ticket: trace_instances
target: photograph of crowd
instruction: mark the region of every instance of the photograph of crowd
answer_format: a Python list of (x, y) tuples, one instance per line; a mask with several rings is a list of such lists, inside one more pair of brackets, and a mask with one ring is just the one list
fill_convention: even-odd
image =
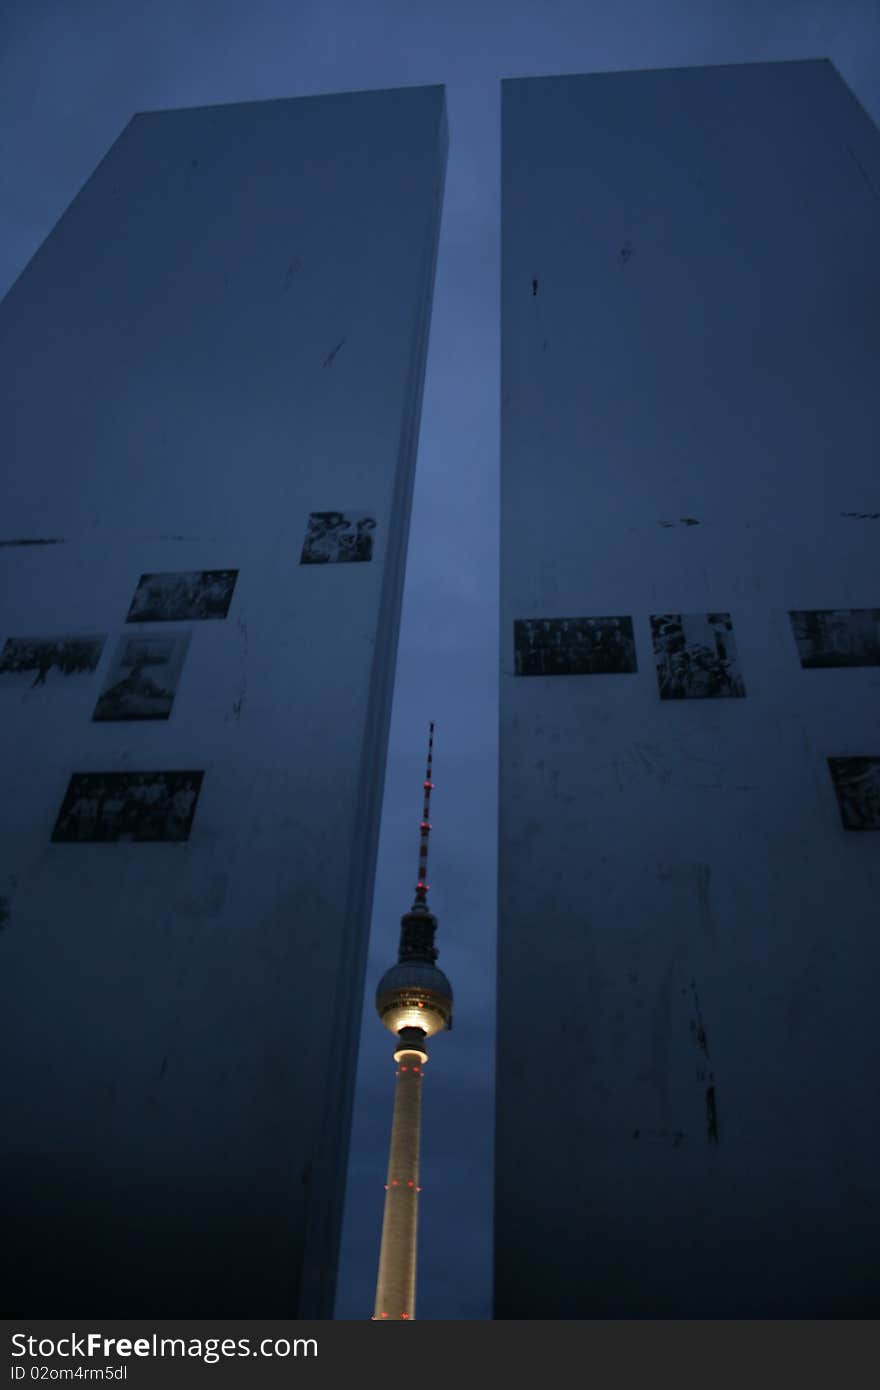
[(371, 560), (373, 549), (373, 533), (376, 527), (376, 520), (367, 513), (358, 511), (345, 513), (329, 511), (309, 514), (307, 530), (300, 560), (300, 564), (316, 564), (367, 561)]
[(69, 636), (53, 638), (11, 638), (7, 640), (0, 655), (0, 675), (27, 675), (33, 672), (35, 677), (30, 683), (32, 687), (45, 684), (48, 674), (53, 671), (64, 676), (92, 672), (96, 669), (106, 640), (106, 636), (92, 637)]
[(518, 676), (635, 673), (637, 668), (632, 619), (627, 616), (615, 617), (514, 620), (515, 671)]
[(213, 570), (215, 571), (175, 572), (142, 575), (126, 618), (127, 622), (148, 622), (223, 619), (227, 616), (239, 570)]
[(739, 672), (731, 618), (728, 613), (652, 615), (650, 619), (660, 699), (740, 697), (746, 694), (744, 682)]
[(802, 667), (809, 668), (858, 667), (880, 665), (880, 609), (851, 609), (841, 610), (792, 611), (789, 615)]
[(184, 841), (188, 839), (203, 776), (203, 771), (108, 773), (73, 774), (52, 835), (52, 842)]
[(828, 760), (844, 827), (849, 830), (880, 830), (880, 757), (835, 757)]
[(170, 636), (125, 636), (120, 639), (103, 688), (92, 716), (94, 721), (109, 721), (163, 719), (169, 718), (190, 637), (190, 632), (180, 632)]

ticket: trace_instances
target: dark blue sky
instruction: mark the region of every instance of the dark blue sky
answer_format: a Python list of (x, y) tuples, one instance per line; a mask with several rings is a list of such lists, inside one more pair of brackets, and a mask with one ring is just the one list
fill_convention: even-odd
[(372, 1308), (393, 1085), (391, 1042), (372, 1011), (375, 983), (396, 954), (399, 917), (411, 902), (417, 853), (421, 779), (428, 720), (436, 720), (431, 904), (440, 919), (441, 962), (457, 992), (455, 1030), (434, 1042), (425, 1093), (419, 1317), (484, 1319), (491, 1314), (491, 1191), (496, 872), (500, 77), (829, 56), (873, 118), (880, 121), (880, 9), (874, 0), (713, 0), (512, 0), (488, 5), (475, 0), (248, 0), (53, 0), (0, 0), (0, 294), (4, 294), (135, 111), (439, 82), (448, 88), (450, 151), (395, 693), (339, 1281), (338, 1316), (366, 1319)]

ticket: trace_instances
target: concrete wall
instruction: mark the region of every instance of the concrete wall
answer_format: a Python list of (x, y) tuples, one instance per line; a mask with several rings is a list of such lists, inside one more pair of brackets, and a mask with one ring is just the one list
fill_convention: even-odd
[[(96, 672), (0, 673), (2, 1002), (7, 1278), (2, 1305), (18, 1315), (330, 1316), (386, 745), (446, 150), (444, 89), (431, 87), (139, 114), (130, 123), (0, 306), (0, 450), (6, 473), (0, 540), (0, 637), (107, 635)], [(188, 840), (50, 842), (71, 773), (201, 770), (205, 773)], [(170, 719), (92, 722), (93, 710), (120, 637), (191, 634)], [(125, 624), (142, 573), (238, 569), (226, 618)], [(371, 561), (300, 564), (309, 513), (340, 509), (375, 519)]]
[[(845, 830), (826, 759), (880, 755), (879, 666), (802, 669), (787, 610), (880, 608), (877, 404), (880, 399), (880, 136), (828, 62), (804, 62), (509, 81), (503, 85), (502, 455), (500, 961), (496, 1232), (497, 1317), (861, 1316), (880, 1312), (880, 1150), (875, 1085), (880, 835)], [(745, 697), (660, 699), (650, 615), (730, 613)], [(634, 674), (516, 675), (514, 620), (631, 615), (638, 669)]]

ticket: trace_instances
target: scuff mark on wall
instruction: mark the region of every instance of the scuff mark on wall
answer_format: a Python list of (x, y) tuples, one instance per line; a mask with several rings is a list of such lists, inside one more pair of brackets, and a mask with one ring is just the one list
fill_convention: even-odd
[(232, 713), (236, 723), (240, 718), (242, 709), (247, 690), (248, 640), (248, 636), (246, 620), (242, 618), (237, 618), (236, 623), (240, 635), (242, 648), (241, 663), (241, 684), (238, 697), (233, 703)]
[[(714, 1072), (700, 1065), (697, 1071), (697, 1078), (700, 1083), (705, 1083), (705, 1099), (707, 1126), (707, 1137), (710, 1144), (715, 1145), (719, 1144), (719, 1127)], [(695, 980), (692, 976), (690, 983), (695, 1012), (690, 1024), (690, 1028), (699, 1049), (708, 1064), (710, 1055), (708, 1041)]]
[(695, 1015), (691, 1022), (691, 1030), (694, 1034), (698, 1046), (705, 1056), (709, 1057), (708, 1041), (695, 981), (692, 977), (690, 984), (694, 1001)]
[(643, 1134), (647, 1138), (660, 1138), (660, 1140), (670, 1140), (674, 1148), (681, 1148), (687, 1136), (683, 1130), (633, 1130), (633, 1138), (637, 1138)]
[(710, 1085), (706, 1091), (707, 1134), (709, 1142), (714, 1145), (719, 1144), (718, 1120), (714, 1085)]
[(880, 519), (880, 512), (869, 513), (849, 512), (842, 512), (841, 516), (846, 518), (857, 519)]
[(346, 340), (343, 338), (328, 354), (324, 360), (323, 365), (325, 368), (331, 365), (344, 344)]
[(711, 876), (711, 866), (702, 864), (697, 866), (697, 897), (700, 914), (701, 924), (708, 939), (714, 942), (715, 928), (710, 896)]
[(671, 781), (672, 771), (665, 763), (662, 750), (656, 745), (640, 741), (636, 741), (633, 745), (634, 753), (648, 773), (657, 777), (661, 784), (667, 784)]
[(867, 184), (874, 197), (880, 200), (880, 192), (874, 184), (872, 178), (851, 147), (847, 144), (847, 150), (860, 173)]
[(285, 275), (285, 283), (283, 287), (285, 291), (289, 288), (291, 283), (296, 275), (302, 267), (303, 263), (302, 259), (298, 256), (294, 256), (289, 263)]
[(66, 543), (64, 538), (27, 538), (25, 539), (16, 539), (0, 540), (0, 546), (5, 546), (9, 547), (16, 546), (49, 545), (61, 544)]

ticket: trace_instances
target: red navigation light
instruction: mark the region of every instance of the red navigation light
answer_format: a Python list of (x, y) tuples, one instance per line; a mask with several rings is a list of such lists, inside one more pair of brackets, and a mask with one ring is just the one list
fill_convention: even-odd
[(420, 823), (420, 829), (425, 830), (429, 830), (432, 828), (432, 824), (425, 821)]
[(425, 781), (423, 785), (425, 789), (434, 789), (434, 784), (430, 781)]

